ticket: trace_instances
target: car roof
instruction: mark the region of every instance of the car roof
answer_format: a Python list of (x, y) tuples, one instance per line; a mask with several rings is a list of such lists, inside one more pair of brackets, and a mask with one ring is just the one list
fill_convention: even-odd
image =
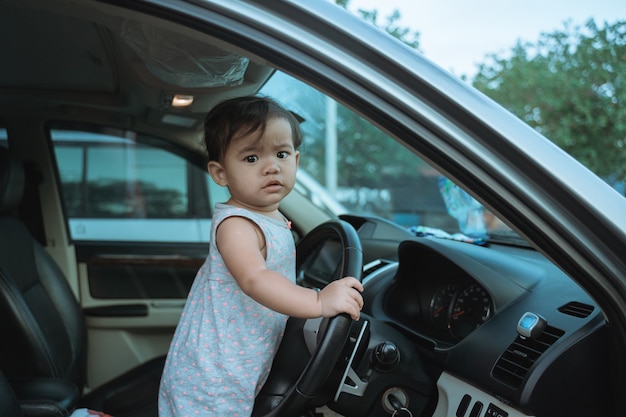
[[(0, 35), (2, 39), (19, 41), (0, 42), (0, 56), (4, 57), (0, 70), (0, 114), (21, 113), (26, 107), (31, 115), (40, 112), (50, 119), (97, 122), (122, 128), (132, 127), (147, 134), (166, 136), (194, 148), (202, 131), (204, 115), (218, 102), (229, 97), (256, 93), (273, 72), (271, 68), (252, 62), (247, 58), (195, 41), (187, 34), (168, 29), (165, 23), (140, 17), (123, 9), (92, 1), (17, 1), (9, 0), (0, 3)], [(181, 110), (172, 109), (170, 102), (173, 94), (194, 95), (192, 107)]]

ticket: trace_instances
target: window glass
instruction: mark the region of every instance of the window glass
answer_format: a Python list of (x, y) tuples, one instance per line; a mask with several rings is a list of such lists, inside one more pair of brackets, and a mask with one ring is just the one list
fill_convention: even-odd
[(302, 145), (299, 172), (316, 184), (313, 195), (323, 196), (327, 206), (339, 206), (338, 211), (367, 216), (377, 216), (387, 219), (420, 235), (433, 235), (463, 240), (483, 242), (487, 239), (519, 239), (516, 234), (467, 193), (423, 160), (351, 110), (343, 106), (311, 87), (278, 70), (262, 89), (261, 93), (275, 98), (304, 119), (301, 125), (305, 137)]
[(209, 196), (212, 189), (208, 185), (208, 174), (179, 155), (145, 144), (126, 132), (123, 136), (82, 131), (56, 130), (51, 132), (62, 188), (63, 200), (72, 238), (76, 240), (105, 240), (183, 242), (203, 242), (208, 240), (211, 212)]
[[(124, 132), (106, 134), (66, 129), (53, 129), (51, 133), (62, 189), (63, 201), (72, 239), (80, 241), (139, 241), (162, 242), (208, 242), (210, 235), (210, 221), (215, 202), (226, 202), (230, 196), (227, 188), (217, 185), (210, 177), (207, 171), (172, 152), (149, 145), (155, 142), (154, 138), (143, 139), (134, 133)], [(304, 171), (298, 175), (295, 191), (306, 196), (315, 204), (332, 215), (346, 213), (347, 209), (328, 194), (313, 177), (308, 176)]]

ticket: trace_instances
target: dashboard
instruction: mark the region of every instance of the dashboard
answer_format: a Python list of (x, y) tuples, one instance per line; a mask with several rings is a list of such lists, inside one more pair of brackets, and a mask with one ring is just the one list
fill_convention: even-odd
[[(403, 368), (425, 373), (433, 380), (441, 396), (437, 403), (438, 415), (468, 415), (459, 410), (472, 398), (491, 401), (492, 409), (510, 410), (504, 415), (513, 416), (592, 415), (597, 415), (603, 408), (601, 399), (608, 399), (610, 379), (604, 372), (609, 369), (604, 315), (587, 293), (544, 256), (531, 248), (493, 244), (482, 246), (456, 241), (415, 236), (382, 219), (350, 217), (346, 219), (357, 229), (364, 251), (364, 301), (363, 316), (371, 320), (371, 329), (392, 328), (403, 336), (388, 337), (401, 353), (412, 358), (418, 354), (420, 361), (408, 359)], [(527, 312), (545, 320), (545, 326), (538, 336), (525, 337), (518, 333), (518, 324)], [(387, 384), (398, 383), (403, 378), (398, 374), (383, 377)], [(380, 341), (381, 337), (373, 334), (372, 338)], [(451, 403), (441, 406), (443, 400)]]
[(400, 263), (401, 267), (396, 276), (396, 281), (387, 296), (388, 313), (405, 327), (433, 338), (434, 342), (453, 343), (462, 339), (493, 317), (495, 304), (492, 295), (481, 283), (467, 272), (428, 246), (411, 241), (403, 242)]

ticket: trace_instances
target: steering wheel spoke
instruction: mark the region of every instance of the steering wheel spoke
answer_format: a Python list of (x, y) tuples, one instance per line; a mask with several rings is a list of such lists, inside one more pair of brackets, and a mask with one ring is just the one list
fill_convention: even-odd
[(313, 355), (317, 348), (320, 335), (322, 331), (322, 324), (325, 319), (321, 317), (317, 318), (307, 319), (303, 327), (303, 334), (306, 345), (308, 350), (311, 355)]
[(363, 396), (367, 387), (368, 383), (360, 377), (352, 367), (354, 360), (359, 349), (366, 338), (364, 336), (368, 330), (369, 321), (363, 321), (362, 325), (361, 325), (357, 336), (352, 345), (351, 353), (345, 370), (338, 388), (332, 401), (337, 401), (339, 397), (342, 393), (346, 393), (357, 396)]

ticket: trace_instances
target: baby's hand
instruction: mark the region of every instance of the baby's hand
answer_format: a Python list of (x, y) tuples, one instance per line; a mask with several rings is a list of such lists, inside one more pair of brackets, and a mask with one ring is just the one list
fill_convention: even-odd
[(321, 317), (332, 317), (341, 313), (346, 313), (350, 315), (353, 320), (358, 320), (360, 316), (360, 311), (363, 306), (363, 299), (361, 295), (363, 288), (362, 283), (353, 277), (345, 277), (339, 280), (333, 281), (320, 291), (318, 295), (321, 306)]

